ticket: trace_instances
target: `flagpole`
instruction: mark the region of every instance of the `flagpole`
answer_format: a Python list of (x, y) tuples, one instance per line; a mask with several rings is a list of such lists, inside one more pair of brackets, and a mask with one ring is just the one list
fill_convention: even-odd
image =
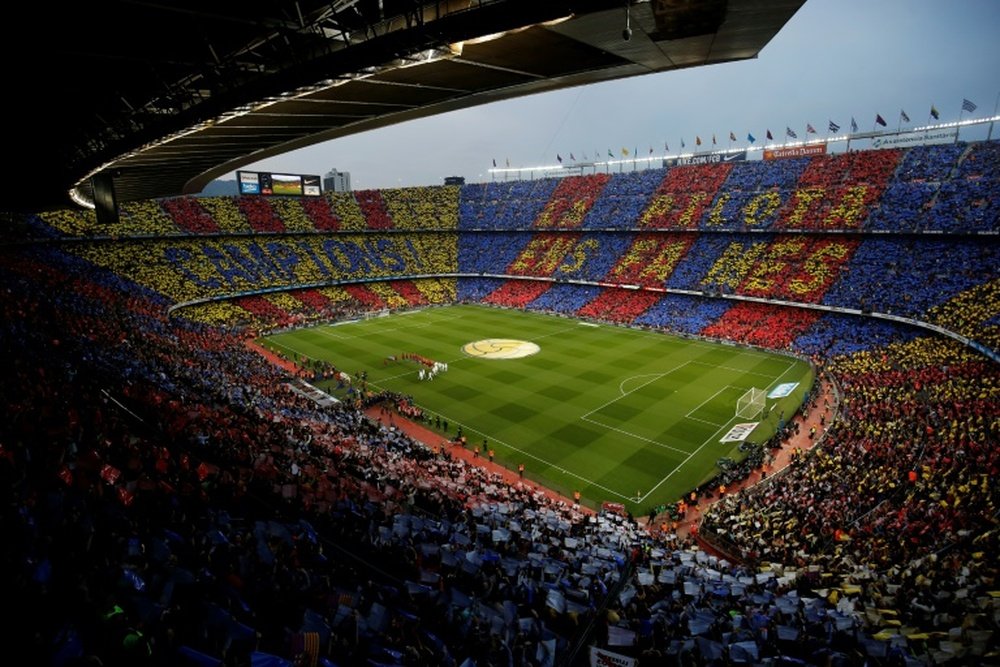
[[(993, 115), (994, 119), (997, 115), (998, 109), (1000, 109), (1000, 92), (998, 92)], [(988, 134), (987, 141), (991, 140), (994, 124), (995, 121), (991, 120)]]

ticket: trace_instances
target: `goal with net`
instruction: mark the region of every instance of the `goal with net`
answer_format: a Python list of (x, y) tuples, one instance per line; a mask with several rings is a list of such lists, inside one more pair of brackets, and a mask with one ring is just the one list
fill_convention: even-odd
[(765, 410), (766, 394), (763, 390), (756, 388), (751, 388), (739, 397), (736, 406), (736, 416), (745, 419), (753, 419), (759, 416)]

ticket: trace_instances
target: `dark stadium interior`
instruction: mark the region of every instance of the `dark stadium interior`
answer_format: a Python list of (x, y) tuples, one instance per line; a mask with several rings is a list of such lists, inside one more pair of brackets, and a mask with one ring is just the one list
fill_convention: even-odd
[(801, 5), (803, 0), (746, 0), (640, 3), (631, 8), (633, 37), (623, 42), (624, 4), (610, 0), (428, 2), (361, 0), (279, 2), (145, 2), (119, 0), (97, 3), (74, 3), (53, 12), (43, 5), (20, 2), (8, 20), (28, 49), (6, 42), (11, 84), (19, 100), (6, 106), (8, 123), (36, 141), (16, 144), (12, 161), (28, 170), (57, 174), (33, 189), (16, 191), (8, 204), (28, 210), (67, 205), (67, 190), (79, 183), (83, 199), (92, 199), (88, 177), (95, 169), (111, 172), (119, 202), (200, 191), (209, 181), (249, 162), (321, 141), (422, 116), (536, 92), (659, 71), (754, 57)]

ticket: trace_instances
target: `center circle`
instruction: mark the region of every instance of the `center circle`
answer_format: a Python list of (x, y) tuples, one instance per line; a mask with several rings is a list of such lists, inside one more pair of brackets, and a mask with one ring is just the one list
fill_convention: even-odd
[(510, 339), (491, 338), (468, 343), (462, 347), (462, 351), (470, 356), (488, 359), (502, 359), (506, 360), (521, 358), (536, 354), (540, 351), (540, 347), (535, 343), (521, 340)]

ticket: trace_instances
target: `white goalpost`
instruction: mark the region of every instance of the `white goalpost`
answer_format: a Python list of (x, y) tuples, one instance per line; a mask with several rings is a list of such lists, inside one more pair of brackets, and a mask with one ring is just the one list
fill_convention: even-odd
[(753, 419), (757, 417), (764, 411), (766, 402), (766, 394), (763, 390), (756, 388), (752, 388), (739, 397), (736, 406), (736, 416), (745, 419)]

